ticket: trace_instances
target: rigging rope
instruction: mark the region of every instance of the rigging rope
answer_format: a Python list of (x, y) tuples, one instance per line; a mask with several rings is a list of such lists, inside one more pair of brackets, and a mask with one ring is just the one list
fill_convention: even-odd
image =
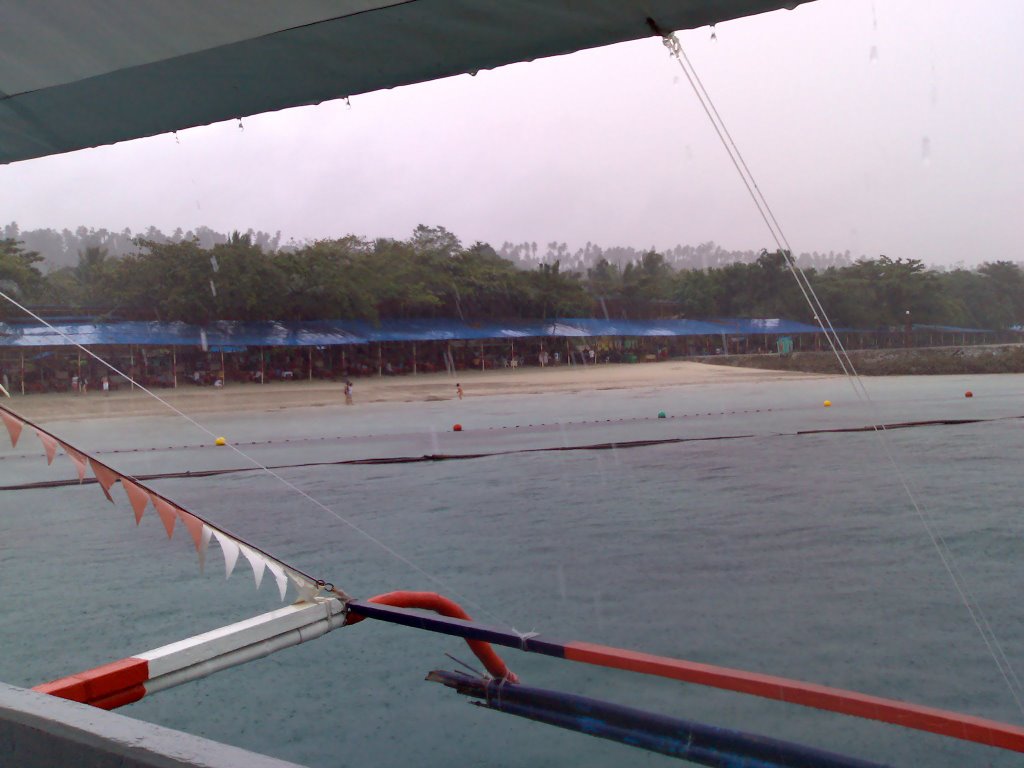
[[(870, 408), (873, 416), (877, 416), (877, 407), (874, 403), (805, 272), (797, 265), (789, 242), (742, 155), (676, 35), (660, 29), (653, 19), (647, 18), (648, 26), (662, 38), (663, 44), (679, 65), (685, 75), (771, 235), (826, 338), (857, 398)], [(1006, 684), (1018, 709), (1024, 716), (1024, 687), (980, 605), (971, 592), (961, 571), (943, 536), (935, 528), (929, 514), (919, 502), (894, 454), (884, 424), (875, 424), (872, 429), (879, 435), (884, 452), (917, 516), (921, 522), (957, 592)]]

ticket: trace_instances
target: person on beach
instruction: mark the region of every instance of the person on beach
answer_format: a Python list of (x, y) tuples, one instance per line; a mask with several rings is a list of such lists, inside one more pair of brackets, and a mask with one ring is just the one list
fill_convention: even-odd
[(344, 388), (345, 404), (348, 405), (352, 405), (354, 401), (353, 400), (353, 386), (351, 380), (346, 380)]
[(463, 390), (460, 383), (456, 383), (456, 391), (458, 399), (461, 400), (463, 399)]

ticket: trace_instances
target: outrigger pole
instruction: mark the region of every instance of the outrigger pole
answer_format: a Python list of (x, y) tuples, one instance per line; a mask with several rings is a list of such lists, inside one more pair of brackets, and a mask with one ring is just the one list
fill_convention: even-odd
[(510, 684), (505, 681), (478, 678), (461, 672), (435, 671), (426, 676), (428, 681), (439, 682), (463, 695), (482, 700), (472, 702), (482, 707), (704, 765), (721, 767), (754, 766), (761, 768), (883, 768), (880, 764), (836, 754), (794, 743), (671, 717), (566, 693)]
[[(781, 677), (688, 661), (584, 642), (568, 642), (473, 622), (457, 604), (433, 592), (394, 592), (364, 600), (317, 597), (142, 654), (36, 687), (38, 691), (109, 709), (141, 699), (146, 694), (206, 676), (221, 670), (318, 637), (337, 628), (369, 618), (465, 639), (491, 675), (507, 689), (519, 682), (490, 644), (603, 667), (652, 675), (882, 722), (1024, 754), (1024, 727), (959, 713)], [(410, 608), (425, 609), (448, 615), (431, 615)]]
[(36, 691), (109, 710), (137, 701), (149, 694), (208, 676), (218, 671), (248, 662), (319, 637), (345, 624), (346, 618), (343, 602), (336, 598), (315, 598), (309, 602), (301, 602), (143, 653), (34, 687)]
[(1017, 752), (1024, 752), (1024, 727), (959, 713), (781, 677), (653, 655), (636, 651), (582, 642), (566, 642), (547, 638), (535, 633), (520, 633), (515, 630), (489, 626), (462, 619), (430, 615), (376, 603), (374, 597), (369, 601), (353, 600), (348, 603), (348, 614), (517, 649), (523, 651), (604, 667), (657, 676), (882, 722)]

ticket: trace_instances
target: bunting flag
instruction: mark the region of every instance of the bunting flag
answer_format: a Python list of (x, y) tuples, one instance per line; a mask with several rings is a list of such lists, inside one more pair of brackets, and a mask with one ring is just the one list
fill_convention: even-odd
[(198, 551), (199, 566), (201, 573), (205, 573), (206, 554), (208, 550), (208, 545), (213, 533), (213, 529), (204, 523), (202, 526), (202, 532), (200, 544)]
[(87, 470), (88, 461), (87, 457), (72, 447), (61, 441), (60, 445), (68, 456), (72, 459), (76, 467), (80, 483), (84, 481)]
[(10, 436), (12, 444), (12, 447), (16, 447), (19, 438), (22, 430), (22, 422), (11, 414), (4, 411), (0, 411), (0, 418), (2, 418)]
[(174, 528), (177, 517), (178, 509), (161, 497), (151, 494), (151, 499), (155, 509), (160, 517), (166, 530), (169, 540), (173, 537)]
[(57, 452), (58, 442), (53, 436), (37, 428), (35, 431), (43, 446), (47, 457), (47, 463), (51, 465)]
[(151, 498), (149, 492), (130, 480), (122, 477), (121, 482), (123, 488), (133, 509), (137, 525), (141, 522), (145, 509), (150, 502)]
[(94, 474), (106, 498), (112, 503), (114, 503), (110, 490), (114, 483), (118, 481), (119, 477), (115, 472), (104, 465), (90, 458), (90, 464)]
[(230, 578), (236, 564), (239, 553), (239, 548), (238, 544), (234, 539), (218, 530), (214, 530), (214, 535), (221, 547), (225, 562), (226, 579)]
[(301, 601), (310, 601), (320, 593), (325, 582), (319, 581), (273, 557), (173, 502), (136, 479), (123, 474), (4, 407), (0, 405), (0, 414), (11, 440), (12, 447), (16, 447), (23, 429), (26, 425), (36, 433), (44, 449), (48, 464), (52, 464), (60, 447), (74, 463), (80, 482), (84, 482), (87, 470), (91, 469), (97, 483), (108, 500), (115, 503), (110, 490), (115, 483), (120, 483), (133, 510), (136, 523), (140, 523), (147, 506), (152, 504), (168, 535), (172, 539), (176, 521), (180, 520), (189, 534), (197, 553), (201, 572), (205, 570), (205, 561), (211, 539), (216, 539), (224, 557), (225, 578), (230, 578), (240, 554), (244, 555), (252, 569), (257, 590), (261, 585), (264, 573), (268, 570), (273, 577), (282, 601), (286, 598), (290, 583)]
[(267, 562), (265, 558), (254, 550), (244, 545), (239, 544), (239, 548), (241, 552), (249, 562), (252, 568), (257, 589), (259, 589)]

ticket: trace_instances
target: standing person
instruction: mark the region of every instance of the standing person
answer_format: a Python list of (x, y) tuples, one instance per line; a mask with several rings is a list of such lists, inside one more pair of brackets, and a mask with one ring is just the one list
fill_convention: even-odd
[(463, 390), (460, 383), (456, 383), (456, 391), (458, 399), (461, 400), (463, 399)]
[(354, 401), (353, 400), (353, 386), (351, 380), (346, 380), (344, 388), (345, 404), (348, 405), (352, 405)]
[(104, 396), (109, 396), (109, 380), (108, 376), (104, 375), (101, 380), (101, 385)]

